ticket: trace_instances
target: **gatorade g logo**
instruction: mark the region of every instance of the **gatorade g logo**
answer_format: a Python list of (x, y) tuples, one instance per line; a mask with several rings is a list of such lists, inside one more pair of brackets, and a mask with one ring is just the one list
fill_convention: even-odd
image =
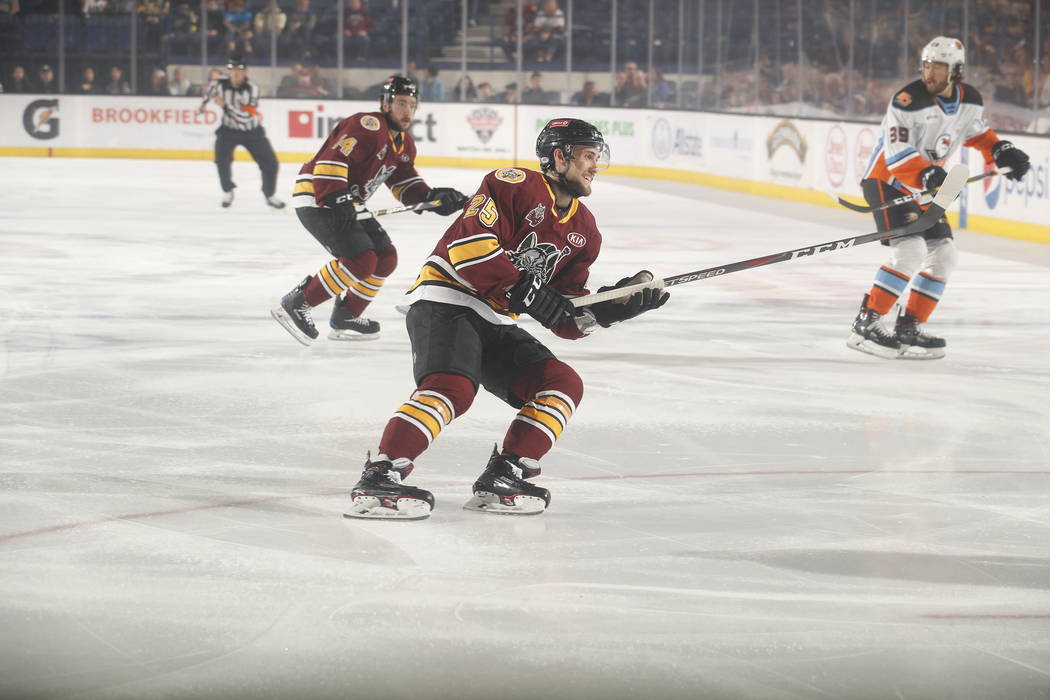
[(31, 137), (42, 140), (55, 139), (59, 134), (58, 99), (42, 99), (31, 102), (26, 108), (23, 114), (23, 124), (26, 131)]

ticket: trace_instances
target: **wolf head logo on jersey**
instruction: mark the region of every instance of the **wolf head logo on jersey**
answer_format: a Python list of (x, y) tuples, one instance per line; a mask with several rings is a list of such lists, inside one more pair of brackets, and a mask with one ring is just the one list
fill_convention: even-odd
[(508, 251), (508, 255), (512, 263), (520, 270), (540, 276), (544, 281), (549, 281), (560, 259), (570, 252), (570, 246), (565, 246), (560, 250), (553, 244), (544, 242), (539, 244), (536, 232), (530, 232), (522, 241), (514, 251)]
[(538, 227), (545, 217), (545, 208), (543, 204), (538, 204), (525, 216), (526, 223), (533, 228)]

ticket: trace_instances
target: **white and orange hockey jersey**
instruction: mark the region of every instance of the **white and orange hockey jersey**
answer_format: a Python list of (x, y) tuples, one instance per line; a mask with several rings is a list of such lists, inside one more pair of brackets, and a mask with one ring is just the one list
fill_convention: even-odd
[(916, 80), (897, 92), (891, 101), (881, 125), (881, 136), (877, 142), (863, 179), (875, 178), (901, 190), (916, 192), (923, 190), (919, 177), (920, 172), (931, 165), (942, 165), (961, 145), (978, 149), (984, 156), (986, 162), (992, 162), (992, 148), (1000, 139), (983, 118), (983, 100), (975, 87), (965, 83), (957, 83), (950, 98), (929, 94), (922, 80)]

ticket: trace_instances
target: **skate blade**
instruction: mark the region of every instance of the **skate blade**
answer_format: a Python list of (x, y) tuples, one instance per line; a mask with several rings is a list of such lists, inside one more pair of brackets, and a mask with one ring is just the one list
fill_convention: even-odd
[(360, 496), (352, 500), (350, 511), (344, 513), (345, 518), (405, 521), (420, 520), (428, 518), (431, 513), (430, 506), (424, 501), (412, 498), (402, 498), (397, 501), (397, 508), (384, 507), (378, 498), (370, 496)]
[(852, 334), (847, 341), (846, 345), (850, 348), (864, 353), (885, 359), (896, 359), (898, 356), (898, 349), (894, 348), (888, 348), (868, 340), (857, 334)]
[(284, 310), (283, 307), (279, 306), (271, 309), (271, 315), (292, 337), (305, 346), (309, 346), (313, 339), (308, 336), (300, 330), (298, 328)]
[(357, 342), (374, 340), (379, 338), (380, 332), (369, 334), (364, 334), (355, 331), (339, 329), (331, 329), (328, 335), (328, 340)]
[(524, 495), (514, 497), (515, 506), (505, 506), (496, 495), (482, 492), (478, 492), (464, 504), (463, 508), (467, 510), (503, 515), (535, 515), (545, 512), (546, 504), (542, 498)]
[(945, 350), (942, 348), (925, 348), (917, 346), (902, 346), (898, 353), (897, 358), (907, 360), (929, 360), (940, 359), (945, 356)]

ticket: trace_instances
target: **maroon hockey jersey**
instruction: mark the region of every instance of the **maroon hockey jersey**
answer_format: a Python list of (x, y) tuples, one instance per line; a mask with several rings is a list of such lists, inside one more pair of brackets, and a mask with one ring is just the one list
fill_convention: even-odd
[(414, 168), (416, 149), (411, 133), (391, 130), (382, 112), (355, 114), (342, 120), (331, 133), (315, 156), (300, 169), (293, 192), (293, 206), (298, 207), (322, 207), (331, 195), (349, 192), (356, 201), (366, 202), (381, 184), (386, 184), (399, 201), (407, 205), (424, 201), (429, 188)]
[[(507, 292), (520, 278), (522, 270), (537, 273), (555, 289), (567, 296), (587, 295), (586, 284), (590, 267), (600, 251), (601, 237), (591, 213), (578, 199), (573, 199), (568, 211), (562, 215), (555, 207), (555, 197), (545, 177), (539, 172), (515, 168), (503, 168), (489, 173), (462, 213), (441, 238), (408, 293), (410, 302), (422, 300), (465, 306), (474, 309), (483, 319), (496, 324), (514, 324), (517, 316), (509, 312)], [(559, 336), (572, 339), (585, 335), (571, 318), (552, 329)]]

